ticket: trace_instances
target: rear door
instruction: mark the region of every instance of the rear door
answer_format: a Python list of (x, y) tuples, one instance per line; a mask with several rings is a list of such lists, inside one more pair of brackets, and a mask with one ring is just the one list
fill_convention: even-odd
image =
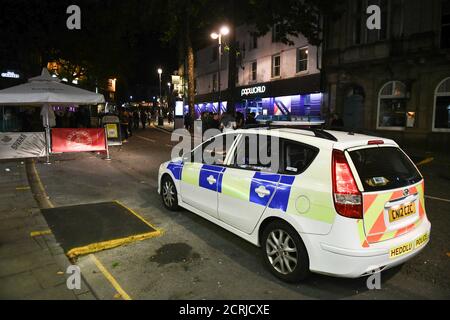
[(352, 162), (363, 188), (363, 218), (366, 237), (369, 244), (385, 241), (402, 235), (415, 229), (421, 222), (425, 214), (424, 199), (424, 185), (423, 178), (409, 158), (399, 148), (392, 146), (378, 146), (356, 148), (348, 150)]

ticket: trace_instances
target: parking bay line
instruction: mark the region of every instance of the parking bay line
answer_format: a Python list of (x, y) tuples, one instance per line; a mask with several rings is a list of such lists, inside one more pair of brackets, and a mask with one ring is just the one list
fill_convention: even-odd
[[(114, 288), (121, 296), (125, 300), (131, 300), (131, 297), (124, 291), (120, 285), (102, 263), (97, 259), (92, 252), (89, 256), (108, 281), (112, 284)], [(47, 204), (51, 208), (55, 207), (53, 203), (50, 200), (47, 194), (38, 172), (34, 160), (31, 163), (31, 172), (39, 190), (41, 194), (45, 196)], [(151, 233), (153, 235), (148, 234), (145, 236), (151, 237), (162, 234), (162, 230), (158, 229), (154, 227), (142, 217), (138, 214), (117, 201), (120, 205), (124, 207), (148, 225), (157, 231)], [(38, 236), (46, 234), (51, 234), (51, 230), (43, 230), (45, 231), (35, 233), (35, 236)], [(29, 235), (33, 237), (32, 233)], [(50, 231), (50, 233), (46, 232)]]
[(441, 201), (450, 203), (450, 199), (446, 199), (435, 197), (425, 195), (425, 198), (433, 200)]
[(94, 263), (104, 276), (111, 284), (124, 300), (132, 300), (131, 298), (120, 285), (112, 275), (97, 258), (94, 254), (90, 254), (89, 256)]

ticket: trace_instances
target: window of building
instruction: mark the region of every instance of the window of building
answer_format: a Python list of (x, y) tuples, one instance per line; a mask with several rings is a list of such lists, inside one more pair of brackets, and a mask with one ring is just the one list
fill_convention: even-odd
[(279, 77), (281, 73), (280, 74), (281, 64), (281, 58), (280, 54), (278, 54), (273, 56), (272, 57), (272, 77)]
[(435, 98), (433, 118), (433, 131), (450, 131), (450, 77), (440, 83), (437, 87), (435, 93)]
[(309, 54), (308, 48), (298, 48), (297, 51), (297, 60), (296, 71), (297, 73), (302, 72), (304, 72), (308, 70), (308, 52)]
[(281, 35), (281, 25), (279, 24), (275, 24), (272, 29), (272, 41), (273, 43), (278, 42), (280, 41)]
[(379, 95), (378, 110), (378, 121), (377, 128), (402, 129), (406, 126), (406, 103), (407, 99), (406, 92), (406, 85), (399, 81), (392, 81), (385, 84), (380, 91)]
[(257, 79), (257, 61), (255, 61), (251, 63), (250, 77), (250, 81), (256, 81)]
[(441, 29), (441, 48), (446, 49), (450, 48), (450, 0), (443, 0), (442, 3), (442, 8)]
[(212, 91), (215, 92), (219, 90), (217, 89), (218, 87), (217, 74), (213, 74), (212, 79)]
[(258, 36), (256, 35), (251, 35), (250, 51), (251, 50), (253, 50), (258, 48)]

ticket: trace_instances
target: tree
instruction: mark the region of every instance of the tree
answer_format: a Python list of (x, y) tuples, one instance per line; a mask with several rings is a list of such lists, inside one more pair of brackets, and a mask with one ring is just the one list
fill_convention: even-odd
[(190, 115), (194, 117), (195, 110), (194, 106), (195, 90), (195, 51), (209, 39), (207, 32), (215, 18), (216, 12), (214, 7), (215, 1), (201, 0), (160, 0), (154, 2), (154, 22), (161, 31), (161, 39), (164, 44), (169, 45), (171, 44), (177, 47), (180, 53), (180, 64), (186, 62), (188, 91), (187, 95)]

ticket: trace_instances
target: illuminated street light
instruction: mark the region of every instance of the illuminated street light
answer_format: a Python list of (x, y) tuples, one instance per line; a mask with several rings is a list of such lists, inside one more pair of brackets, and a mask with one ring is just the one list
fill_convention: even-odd
[(161, 84), (162, 78), (162, 74), (163, 70), (160, 68), (159, 67), (157, 71), (159, 75), (160, 90), (159, 101), (161, 101), (162, 93), (162, 88)]
[(230, 29), (226, 26), (222, 26), (219, 33), (214, 32), (210, 35), (213, 40), (218, 40), (218, 48), (219, 52), (218, 61), (218, 96), (219, 94), (218, 101), (218, 113), (220, 116), (221, 110), (221, 82), (222, 54), (222, 36), (226, 36), (230, 33)]

